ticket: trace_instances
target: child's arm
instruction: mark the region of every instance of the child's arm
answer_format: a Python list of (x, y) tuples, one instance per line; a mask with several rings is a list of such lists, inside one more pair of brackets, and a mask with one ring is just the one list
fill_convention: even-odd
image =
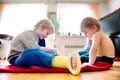
[(19, 36), (20, 40), (21, 38), (22, 43), (24, 43), (26, 48), (35, 48), (39, 49), (48, 53), (51, 53), (56, 55), (57, 54), (57, 50), (53, 48), (49, 48), (40, 46), (38, 45), (39, 37), (35, 35), (37, 34), (34, 34), (29, 31), (27, 32), (26, 32)]
[(99, 33), (97, 33), (93, 35), (92, 40), (92, 45), (90, 50), (89, 63), (90, 64), (94, 64), (95, 62), (97, 53), (100, 46), (100, 41), (101, 37)]

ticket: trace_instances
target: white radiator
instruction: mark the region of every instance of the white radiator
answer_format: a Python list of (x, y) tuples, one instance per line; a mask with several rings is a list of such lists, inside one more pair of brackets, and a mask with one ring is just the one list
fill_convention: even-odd
[(0, 47), (0, 59), (6, 59), (7, 58), (10, 47), (10, 43), (11, 41), (10, 40), (0, 39), (1, 43), (2, 43)]

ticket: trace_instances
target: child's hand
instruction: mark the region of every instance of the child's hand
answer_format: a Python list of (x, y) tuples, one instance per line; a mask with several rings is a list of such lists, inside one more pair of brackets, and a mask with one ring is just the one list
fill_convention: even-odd
[(84, 63), (82, 64), (84, 65), (91, 65), (91, 64), (86, 62)]
[[(56, 48), (52, 48), (51, 53), (57, 54), (55, 55), (60, 56), (64, 54), (64, 51), (62, 50), (58, 51)], [(53, 51), (54, 52), (52, 52), (52, 51)]]
[(48, 53), (55, 54), (57, 55), (57, 49), (53, 48), (49, 48), (51, 49), (47, 50)]

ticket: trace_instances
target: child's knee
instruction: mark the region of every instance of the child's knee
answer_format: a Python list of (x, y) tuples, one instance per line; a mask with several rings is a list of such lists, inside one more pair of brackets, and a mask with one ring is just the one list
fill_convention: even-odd
[(24, 52), (32, 52), (37, 51), (39, 50), (34, 48), (30, 48), (23, 51)]
[(82, 49), (84, 50), (79, 50), (78, 52), (80, 56), (85, 54), (89, 53), (89, 50), (87, 49)]
[(37, 50), (38, 49), (31, 49), (33, 48), (24, 50), (21, 56), (26, 58), (29, 57), (33, 57), (35, 53)]

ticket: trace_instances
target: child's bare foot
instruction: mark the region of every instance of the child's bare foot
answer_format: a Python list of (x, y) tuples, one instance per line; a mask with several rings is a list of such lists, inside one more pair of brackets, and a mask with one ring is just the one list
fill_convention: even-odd
[(77, 67), (77, 58), (75, 53), (71, 58), (71, 64), (73, 70), (74, 68), (74, 71)]
[(72, 74), (77, 75), (79, 74), (80, 70), (81, 62), (80, 61), (80, 57), (78, 53), (71, 53), (68, 57), (68, 62), (67, 67)]

